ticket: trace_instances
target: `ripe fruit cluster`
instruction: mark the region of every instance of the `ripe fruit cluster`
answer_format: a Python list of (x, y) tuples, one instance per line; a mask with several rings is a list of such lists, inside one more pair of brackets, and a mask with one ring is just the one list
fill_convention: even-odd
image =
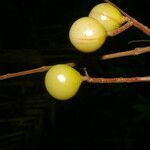
[[(105, 42), (106, 38), (108, 35), (107, 33), (116, 29), (120, 27), (124, 19), (124, 16), (114, 7), (107, 3), (101, 3), (103, 4), (96, 5), (90, 12), (88, 17), (83, 17), (74, 22), (70, 29), (69, 36), (71, 43), (80, 51), (87, 53), (93, 52), (100, 48), (103, 44)], [(60, 65), (55, 65), (49, 69), (49, 70), (46, 75), (45, 80), (45, 84), (46, 88), (50, 95), (59, 100), (67, 100), (73, 97), (77, 92), (80, 87), (81, 84), (84, 80), (82, 75), (77, 71), (71, 67), (67, 65), (59, 64)]]
[(74, 47), (78, 50), (82, 52), (88, 53), (93, 52), (97, 50), (102, 46), (106, 39), (108, 35), (107, 33), (115, 30), (120, 27), (122, 23), (123, 23), (125, 18), (119, 11), (119, 10), (108, 3), (102, 3), (97, 5), (90, 11), (90, 12), (88, 17), (83, 17), (75, 21), (72, 25), (69, 32), (69, 38)]

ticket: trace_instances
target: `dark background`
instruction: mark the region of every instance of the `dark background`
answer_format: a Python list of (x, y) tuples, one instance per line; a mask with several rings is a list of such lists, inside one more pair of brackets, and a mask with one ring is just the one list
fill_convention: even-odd
[[(48, 94), (44, 86), (44, 79), (45, 73), (39, 73), (0, 81), (0, 150), (33, 150), (50, 149), (54, 150), (59, 148), (64, 149), (78, 149), (93, 150), (98, 149), (121, 150), (145, 150), (150, 148), (150, 130), (150, 83), (120, 84), (93, 84), (83, 83), (77, 95), (69, 101), (61, 102), (54, 99)], [(87, 16), (92, 7), (99, 3), (104, 2), (99, 0), (77, 0), (73, 1), (57, 0), (54, 1), (46, 0), (37, 1), (33, 0), (28, 0), (14, 1), (6, 0), (0, 2), (1, 10), (0, 16), (1, 20), (0, 37), (0, 74), (22, 71), (42, 66), (70, 62), (77, 62), (77, 70), (84, 74), (83, 69), (85, 66), (89, 74), (96, 77), (115, 77), (146, 76), (150, 74), (149, 68), (150, 62), (149, 60), (150, 56), (148, 53), (137, 56), (127, 57), (104, 61), (99, 60), (99, 56), (103, 54), (122, 51), (132, 49), (136, 47), (149, 45), (149, 43), (144, 42), (128, 44), (130, 40), (139, 40), (148, 39), (149, 37), (136, 28), (132, 28), (117, 36), (112, 38), (108, 38), (103, 47), (97, 52), (90, 54), (83, 54), (76, 51), (69, 41), (68, 36), (69, 29), (72, 23), (80, 17)], [(146, 25), (149, 25), (149, 0), (137, 1), (133, 0), (129, 1), (117, 0), (113, 0), (117, 5), (131, 15)]]

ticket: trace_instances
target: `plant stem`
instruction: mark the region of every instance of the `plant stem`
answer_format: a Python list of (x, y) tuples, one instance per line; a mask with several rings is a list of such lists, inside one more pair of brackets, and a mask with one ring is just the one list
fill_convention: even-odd
[[(44, 66), (34, 69), (32, 69), (24, 71), (22, 71), (14, 73), (9, 73), (4, 75), (0, 75), (0, 80), (9, 79), (7, 78), (12, 78), (16, 77), (21, 76), (32, 74), (43, 72), (44, 72), (50, 69), (50, 67), (53, 67), (51, 66)], [(75, 63), (67, 63), (67, 65), (72, 66), (72, 67), (75, 66)]]
[[(133, 56), (141, 54), (148, 52), (150, 52), (150, 46), (148, 46), (146, 47), (136, 48), (132, 50), (124, 51), (126, 52), (121, 52), (110, 54), (106, 54), (102, 56), (100, 56), (100, 59), (105, 60), (116, 58), (127, 56), (129, 56), (133, 55)], [(7, 78), (12, 78), (16, 77), (21, 76), (32, 74), (43, 72), (49, 70), (51, 66), (43, 66), (35, 69), (25, 70), (27, 71), (22, 71), (14, 73), (9, 73), (4, 75), (0, 75), (0, 80), (9, 79)], [(66, 63), (69, 65), (73, 67), (74, 66), (76, 65), (73, 63)]]
[[(126, 52), (121, 52), (110, 54), (106, 54), (102, 56), (100, 56), (100, 59), (105, 60), (116, 58), (127, 56), (129, 56), (133, 55), (133, 56), (141, 54), (148, 52), (150, 52), (150, 46), (148, 46), (146, 47), (136, 48), (132, 50), (124, 51)], [(9, 79), (7, 78), (12, 78), (16, 77), (21, 76), (32, 74), (43, 72), (49, 70), (51, 66), (44, 66), (34, 69), (32, 69), (24, 71), (22, 71), (14, 73), (9, 73), (4, 75), (0, 75), (0, 80)], [(75, 67), (75, 63), (71, 62), (73, 63), (66, 63), (69, 65), (73, 67), (74, 65)]]
[(128, 56), (133, 56), (145, 53), (150, 52), (150, 46), (146, 46), (148, 47), (143, 47), (135, 48), (135, 49), (122, 52), (119, 52), (110, 54), (106, 54), (102, 56), (100, 56), (100, 59), (104, 60), (116, 58)]
[(130, 77), (122, 78), (124, 77), (112, 78), (95, 78), (87, 76), (85, 76), (83, 77), (84, 81), (86, 81), (90, 83), (128, 83), (143, 82), (150, 82), (150, 76), (142, 77)]

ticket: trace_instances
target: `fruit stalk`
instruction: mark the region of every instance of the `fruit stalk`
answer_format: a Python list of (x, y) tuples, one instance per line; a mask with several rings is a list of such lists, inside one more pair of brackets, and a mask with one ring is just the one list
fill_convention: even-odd
[(133, 26), (133, 22), (131, 21), (126, 22), (124, 25), (123, 25), (117, 29), (113, 31), (109, 32), (108, 31), (108, 36), (111, 36), (112, 37), (117, 35), (123, 32)]
[(122, 78), (124, 77), (112, 78), (95, 78), (87, 76), (85, 76), (83, 77), (84, 81), (86, 81), (90, 83), (102, 83), (100, 84), (107, 83), (129, 83), (144, 82), (150, 82), (150, 76), (142, 77), (130, 77)]

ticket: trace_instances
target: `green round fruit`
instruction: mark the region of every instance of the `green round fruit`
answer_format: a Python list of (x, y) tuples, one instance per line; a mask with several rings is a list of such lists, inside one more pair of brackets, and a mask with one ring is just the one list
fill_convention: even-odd
[(59, 65), (55, 65), (49, 69), (50, 70), (46, 73), (45, 80), (45, 84), (46, 88), (50, 95), (59, 100), (67, 100), (73, 97), (77, 92), (78, 91), (81, 84), (83, 80), (83, 78), (81, 74), (73, 68), (67, 65), (63, 64), (57, 64)]
[(90, 12), (89, 15), (90, 17), (94, 18), (100, 22), (106, 30), (107, 32), (112, 31), (113, 31), (118, 28), (120, 27), (123, 22), (125, 18), (120, 12), (118, 9), (108, 3), (103, 3), (99, 4), (94, 7), (93, 8)]
[(104, 28), (97, 20), (90, 17), (82, 17), (74, 22), (71, 27), (69, 33), (69, 38), (71, 42), (77, 50), (81, 51), (82, 52), (88, 53), (93, 52), (97, 50), (102, 46), (106, 39), (107, 35), (107, 34)]

